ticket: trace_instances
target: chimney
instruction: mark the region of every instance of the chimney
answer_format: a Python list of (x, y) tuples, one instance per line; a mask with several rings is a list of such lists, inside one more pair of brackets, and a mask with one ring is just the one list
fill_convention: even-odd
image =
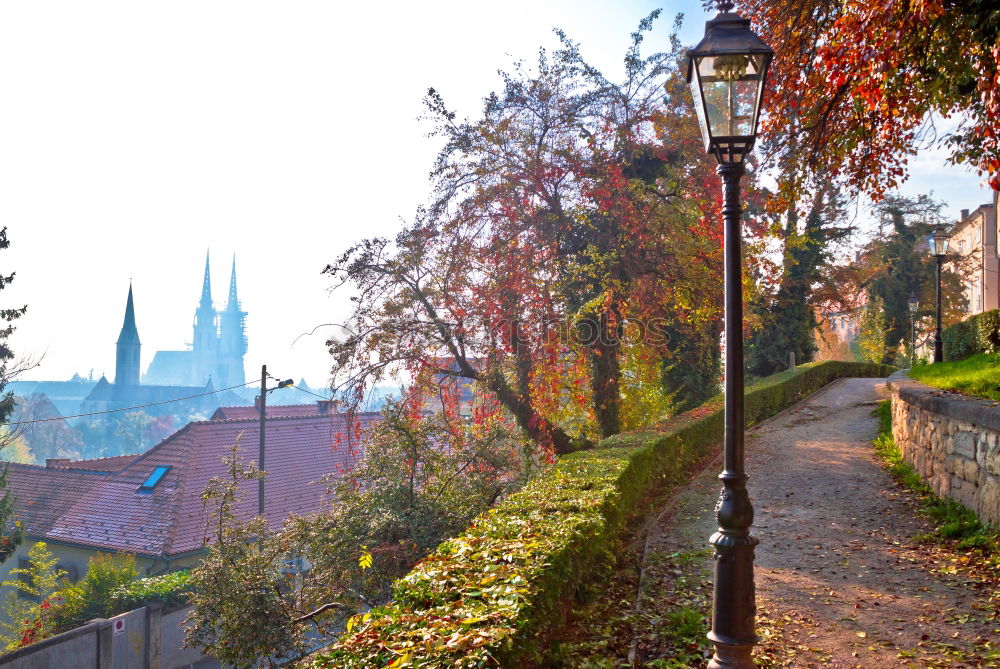
[(961, 211), (960, 222), (965, 220), (969, 215), (969, 209), (962, 209)]
[(339, 401), (335, 400), (318, 400), (317, 405), (318, 415), (326, 415), (331, 413), (335, 414), (339, 412)]
[(259, 415), (260, 411), (261, 405), (261, 400), (260, 396), (256, 396), (254, 402), (254, 406), (258, 413)]
[(71, 461), (71, 458), (47, 458), (45, 465), (46, 469), (62, 467), (68, 466)]

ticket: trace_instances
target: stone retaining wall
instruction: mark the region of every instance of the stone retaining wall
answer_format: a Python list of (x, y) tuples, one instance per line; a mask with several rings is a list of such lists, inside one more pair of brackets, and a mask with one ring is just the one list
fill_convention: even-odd
[(1000, 406), (995, 402), (972, 398), (925, 386), (898, 372), (890, 377), (888, 383), (891, 392), (893, 437), (904, 458), (941, 497), (949, 497), (975, 511), (982, 521), (1000, 526)]

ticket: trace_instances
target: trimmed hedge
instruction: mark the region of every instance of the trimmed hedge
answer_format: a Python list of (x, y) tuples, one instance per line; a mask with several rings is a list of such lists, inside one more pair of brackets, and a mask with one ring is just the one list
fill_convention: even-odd
[[(682, 481), (688, 467), (720, 440), (723, 432), (723, 398), (719, 396), (669, 422), (665, 427), (619, 435), (602, 441), (596, 448), (563, 456), (554, 466), (474, 522), (461, 536), (447, 541), (394, 585), (394, 601), (351, 620), (347, 633), (330, 649), (313, 656), (306, 664), (314, 669), (340, 667), (485, 667), (540, 660), (542, 651), (537, 643), (544, 633), (562, 621), (565, 607), (575, 593), (593, 580), (600, 567), (613, 561), (612, 546), (642, 498), (664, 481)], [(771, 416), (836, 379), (853, 376), (887, 376), (894, 368), (880, 365), (831, 361), (800, 366), (796, 371), (777, 374), (746, 390), (745, 417), (749, 426)]]
[(1000, 352), (1000, 310), (992, 310), (977, 314), (965, 320), (942, 331), (943, 354), (946, 361), (953, 361), (960, 360), (978, 353), (993, 353)]

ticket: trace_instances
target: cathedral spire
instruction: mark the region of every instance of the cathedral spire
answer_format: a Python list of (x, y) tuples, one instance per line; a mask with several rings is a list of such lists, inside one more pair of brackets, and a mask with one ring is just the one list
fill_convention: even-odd
[(227, 311), (239, 311), (239, 305), (237, 293), (236, 270), (235, 252), (233, 256), (231, 279), (227, 307)]
[(134, 305), (132, 288), (130, 284), (122, 330), (117, 342), (115, 384), (121, 386), (134, 386), (139, 384), (140, 349), (141, 345), (139, 338), (135, 320)]
[(211, 287), (210, 276), (209, 253), (207, 250), (206, 255), (205, 270), (203, 284), (203, 289), (199, 306), (202, 308), (212, 309)]
[(119, 344), (126, 343), (139, 343), (139, 338), (135, 320), (133, 294), (131, 282), (130, 283), (125, 314), (123, 324), (118, 341)]

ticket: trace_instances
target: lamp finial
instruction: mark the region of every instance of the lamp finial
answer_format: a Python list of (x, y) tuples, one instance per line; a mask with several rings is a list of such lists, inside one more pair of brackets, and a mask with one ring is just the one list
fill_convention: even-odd
[(717, 7), (720, 13), (726, 13), (733, 9), (734, 4), (731, 0), (719, 0), (717, 3)]

